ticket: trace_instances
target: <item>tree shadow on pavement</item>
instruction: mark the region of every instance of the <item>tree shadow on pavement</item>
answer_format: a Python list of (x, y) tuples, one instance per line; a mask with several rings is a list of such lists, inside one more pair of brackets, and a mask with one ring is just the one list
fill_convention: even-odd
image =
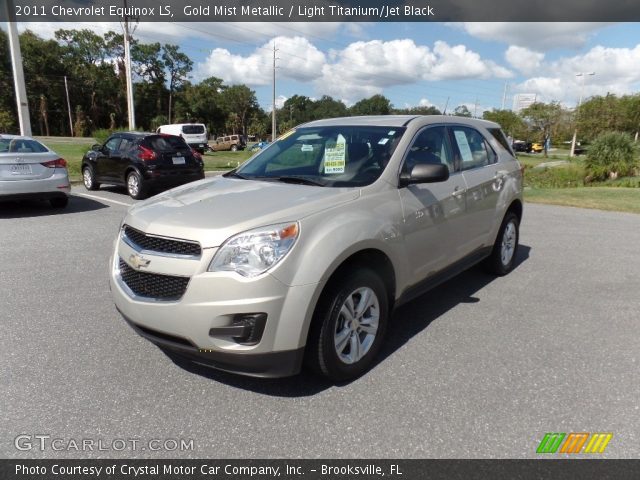
[[(485, 273), (480, 266), (476, 266), (447, 281), (425, 294), (395, 310), (392, 316), (385, 341), (376, 361), (372, 367), (374, 369), (416, 335), (423, 331), (435, 320), (461, 303), (476, 303), (480, 301), (474, 294), (497, 278), (496, 276)], [(348, 386), (351, 382), (335, 384), (306, 370), (294, 377), (270, 379), (248, 377), (224, 372), (190, 362), (173, 356), (168, 356), (174, 363), (188, 372), (237, 388), (243, 389), (270, 396), (283, 397), (302, 397), (314, 395), (332, 387), (343, 388)], [(518, 249), (514, 270), (529, 258), (531, 247), (520, 244)]]

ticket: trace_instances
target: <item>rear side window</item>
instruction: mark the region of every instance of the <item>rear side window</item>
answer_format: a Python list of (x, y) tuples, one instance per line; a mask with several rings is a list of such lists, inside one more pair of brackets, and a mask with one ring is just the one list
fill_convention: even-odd
[(182, 132), (185, 134), (203, 134), (205, 133), (205, 129), (203, 125), (184, 125), (182, 128)]
[(490, 128), (492, 129), (488, 129), (488, 130), (497, 141), (509, 152), (513, 155), (513, 152), (512, 147), (509, 143), (502, 130), (498, 128)]
[(457, 147), (460, 157), (462, 171), (485, 166), (497, 162), (497, 156), (484, 137), (476, 130), (472, 128), (455, 126), (452, 129), (454, 143)]
[(169, 135), (155, 136), (147, 136), (142, 143), (145, 147), (150, 148), (156, 151), (172, 151), (188, 149), (189, 148), (184, 140), (180, 137)]
[(131, 139), (123, 138), (122, 141), (119, 146), (119, 150), (122, 152), (126, 152), (132, 148), (134, 142)]

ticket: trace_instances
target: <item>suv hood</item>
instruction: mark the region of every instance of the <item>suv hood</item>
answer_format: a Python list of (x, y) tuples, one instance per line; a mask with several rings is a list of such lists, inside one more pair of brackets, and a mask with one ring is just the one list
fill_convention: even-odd
[(197, 241), (205, 248), (218, 247), (231, 236), (253, 228), (284, 222), (300, 220), (304, 217), (356, 199), (360, 194), (359, 190), (322, 187), (282, 183), (275, 181), (261, 181), (233, 179), (220, 176), (210, 180), (205, 180), (185, 185), (156, 196), (131, 207), (123, 222), (149, 234)]

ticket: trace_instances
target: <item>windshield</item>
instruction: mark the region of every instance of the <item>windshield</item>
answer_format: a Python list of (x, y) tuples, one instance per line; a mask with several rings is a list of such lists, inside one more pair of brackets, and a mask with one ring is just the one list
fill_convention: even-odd
[(240, 168), (235, 173), (243, 178), (253, 179), (291, 181), (297, 179), (306, 183), (332, 187), (364, 186), (373, 182), (381, 175), (405, 130), (403, 127), (355, 126), (302, 127), (287, 133)]

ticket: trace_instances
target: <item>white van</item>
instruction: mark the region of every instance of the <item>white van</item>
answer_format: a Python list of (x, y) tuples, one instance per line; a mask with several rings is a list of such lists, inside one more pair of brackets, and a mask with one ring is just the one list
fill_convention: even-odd
[(210, 148), (209, 147), (207, 142), (208, 138), (207, 130), (204, 124), (188, 123), (190, 124), (179, 124), (163, 125), (157, 128), (156, 133), (173, 135), (182, 137), (189, 146), (201, 153), (203, 153)]

